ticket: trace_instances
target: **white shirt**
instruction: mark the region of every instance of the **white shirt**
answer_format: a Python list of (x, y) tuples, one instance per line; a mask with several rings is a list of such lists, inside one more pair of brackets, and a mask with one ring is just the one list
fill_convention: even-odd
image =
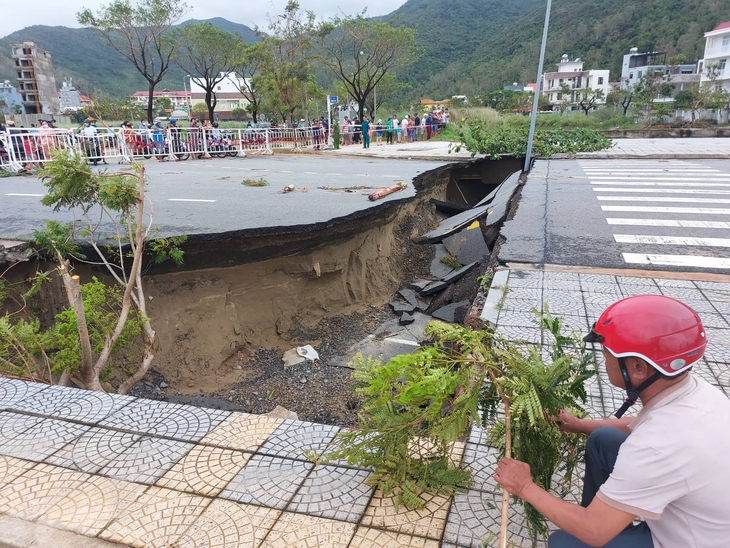
[(685, 380), (662, 391), (649, 401), (630, 426), (632, 433), (621, 446), (613, 472), (597, 493), (600, 500), (612, 507), (645, 518), (651, 531), (655, 548), (727, 548), (730, 544), (730, 424), (730, 400), (717, 388), (690, 374)]
[(81, 132), (84, 137), (93, 137), (97, 135), (98, 131), (96, 127), (92, 125), (86, 125), (82, 128)]

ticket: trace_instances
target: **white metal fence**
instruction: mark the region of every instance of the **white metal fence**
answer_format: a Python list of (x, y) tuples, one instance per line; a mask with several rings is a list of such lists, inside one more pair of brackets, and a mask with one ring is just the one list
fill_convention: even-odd
[(130, 163), (132, 159), (185, 160), (191, 157), (221, 157), (230, 156), (245, 157), (247, 152), (271, 153), (273, 149), (321, 148), (327, 144), (327, 133), (324, 127), (307, 128), (247, 128), (225, 129), (179, 128), (136, 130), (124, 128), (100, 129), (92, 135), (61, 129), (40, 128), (34, 129), (12, 129), (0, 135), (0, 169), (12, 172), (31, 171), (52, 160), (51, 151), (61, 149), (71, 149), (95, 165), (99, 163)]

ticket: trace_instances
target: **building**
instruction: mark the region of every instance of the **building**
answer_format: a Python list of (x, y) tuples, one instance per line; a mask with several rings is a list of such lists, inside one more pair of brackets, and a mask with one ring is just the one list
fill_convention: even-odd
[(23, 105), (27, 114), (55, 114), (60, 112), (60, 106), (53, 67), (50, 53), (40, 48), (33, 42), (24, 42), (23, 44), (11, 44), (12, 56), (15, 63), (19, 86), (18, 90), (21, 96)]
[(606, 98), (610, 90), (609, 78), (610, 70), (584, 70), (584, 63), (579, 57), (572, 61), (565, 53), (557, 67), (558, 71), (542, 74), (541, 93), (547, 96), (551, 109), (569, 110), (579, 108), (575, 106), (584, 96), (598, 96), (596, 104), (605, 104)]
[[(162, 90), (155, 90), (153, 93), (153, 99), (166, 98), (171, 100), (173, 110), (178, 109), (188, 111), (191, 107), (191, 95), (190, 91), (183, 91), (171, 90), (166, 88)], [(138, 91), (131, 95), (131, 101), (146, 108), (148, 102), (149, 92), (148, 90), (141, 90), (143, 91)]]
[(701, 84), (713, 80), (720, 86), (726, 90), (730, 91), (730, 50), (730, 21), (720, 24), (704, 35), (706, 40), (704, 58), (698, 62), (698, 71), (701, 77)]
[(25, 114), (22, 97), (16, 88), (11, 85), (9, 81), (5, 81), (4, 83), (0, 83), (0, 111), (3, 115), (18, 114)]
[[(248, 97), (239, 90), (245, 89), (245, 80), (233, 72), (225, 74), (221, 73), (222, 80), (217, 83), (213, 92), (217, 101), (215, 108), (216, 116), (223, 118), (230, 117), (232, 111), (236, 109), (243, 109), (247, 107), (249, 103)], [(205, 90), (195, 81), (195, 77), (191, 77), (190, 85), (191, 89), (191, 109), (197, 104), (205, 104)]]
[(93, 107), (93, 103), (89, 97), (82, 94), (73, 86), (71, 78), (68, 81), (64, 80), (62, 87), (58, 94), (60, 105), (61, 112), (76, 111)]
[(677, 92), (696, 81), (700, 80), (696, 77), (690, 77), (698, 72), (696, 64), (667, 64), (667, 52), (651, 52), (639, 53), (637, 48), (631, 48), (630, 53), (623, 56), (622, 69), (620, 88), (625, 89), (631, 88), (640, 82), (648, 75), (660, 76), (670, 83), (674, 83)]

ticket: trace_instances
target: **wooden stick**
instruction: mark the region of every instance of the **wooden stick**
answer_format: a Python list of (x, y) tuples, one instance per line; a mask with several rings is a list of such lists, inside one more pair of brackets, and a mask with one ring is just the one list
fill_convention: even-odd
[[(509, 511), (510, 495), (507, 490), (503, 488), (500, 529), (500, 539), (499, 544), (500, 548), (507, 548), (507, 530), (509, 519)], [(503, 401), (505, 406), (505, 458), (511, 458), (512, 439), (511, 438), (511, 419), (509, 402), (503, 397)]]

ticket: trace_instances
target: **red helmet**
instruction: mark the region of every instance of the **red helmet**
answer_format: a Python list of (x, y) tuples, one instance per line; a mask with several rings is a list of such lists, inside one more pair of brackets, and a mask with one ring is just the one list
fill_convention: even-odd
[(599, 342), (617, 358), (633, 356), (643, 359), (664, 375), (673, 377), (692, 367), (703, 355), (707, 342), (705, 332), (700, 318), (694, 310), (680, 301), (661, 295), (641, 295), (623, 299), (609, 306), (601, 315), (593, 327), (591, 333), (584, 339), (588, 342)]

